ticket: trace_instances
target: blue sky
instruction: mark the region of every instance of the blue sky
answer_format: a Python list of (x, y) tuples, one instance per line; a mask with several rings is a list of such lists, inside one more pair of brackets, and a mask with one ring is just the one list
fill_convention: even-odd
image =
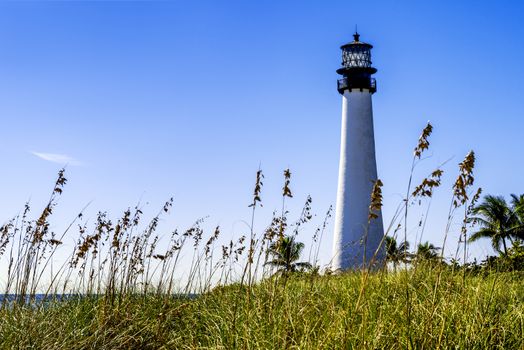
[[(2, 123), (0, 155), (3, 165), (0, 186), (0, 222), (16, 214), (30, 198), (36, 210), (44, 205), (59, 167), (68, 162), (68, 183), (53, 223), (57, 231), (91, 200), (86, 216), (93, 217), (98, 210), (107, 210), (114, 217), (140, 200), (147, 213), (155, 213), (171, 195), (175, 198), (174, 210), (161, 229), (184, 228), (196, 219), (207, 215), (209, 228), (220, 224), (228, 238), (245, 233), (243, 221), (250, 217), (249, 205), (256, 170), (261, 166), (266, 177), (263, 193), (264, 207), (257, 218), (257, 227), (264, 228), (273, 210), (279, 208), (283, 169), (289, 167), (293, 172), (292, 188), (296, 196), (287, 204), (296, 217), (307, 195), (311, 194), (317, 222), (335, 200), (339, 149), (341, 96), (335, 91), (341, 44), (350, 41), (356, 23), (363, 40), (374, 44), (373, 62), (377, 70), (378, 92), (373, 96), (379, 176), (384, 180), (384, 216), (387, 223), (406, 188), (413, 148), (427, 119), (435, 126), (428, 159), (420, 164), (417, 180), (445, 160), (446, 179), (432, 203), (425, 238), (440, 245), (457, 165), (471, 148), (477, 153), (476, 182), (489, 194), (524, 193), (522, 155), (524, 56), (523, 4), (517, 1), (366, 1), (247, 1), (72, 2), (0, 2), (0, 119)], [(331, 226), (321, 248), (323, 261), (327, 263), (331, 249)], [(475, 245), (471, 257), (489, 254), (489, 244)], [(309, 240), (315, 225), (301, 233), (303, 242)], [(416, 235), (417, 207), (409, 235)]]

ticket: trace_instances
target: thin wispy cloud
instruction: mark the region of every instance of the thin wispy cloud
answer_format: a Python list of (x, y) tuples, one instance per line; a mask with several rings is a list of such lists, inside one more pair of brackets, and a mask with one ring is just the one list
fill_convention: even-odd
[(31, 151), (32, 154), (43, 160), (59, 164), (61, 165), (80, 166), (85, 165), (82, 162), (68, 155), (64, 154), (46, 153)]

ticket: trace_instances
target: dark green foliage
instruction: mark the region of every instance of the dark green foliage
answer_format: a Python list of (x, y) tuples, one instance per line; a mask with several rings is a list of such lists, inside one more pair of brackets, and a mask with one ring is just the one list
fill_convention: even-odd
[(392, 262), (395, 266), (401, 263), (405, 263), (409, 262), (412, 255), (409, 251), (410, 246), (409, 242), (405, 241), (398, 245), (396, 239), (390, 236), (386, 236), (385, 239), (386, 257), (387, 261)]
[(518, 222), (517, 228), (514, 231), (514, 235), (519, 238), (517, 239), (524, 240), (524, 194), (522, 194), (518, 196), (514, 194), (511, 195), (512, 199), (511, 201), (512, 205), (512, 208), (517, 218)]
[(277, 267), (279, 272), (287, 273), (292, 272), (308, 270), (313, 266), (308, 262), (298, 262), (301, 254), (305, 246), (303, 242), (296, 242), (294, 236), (284, 236), (283, 238), (274, 242), (270, 245), (269, 252), (273, 259), (268, 262), (268, 264)]
[(438, 259), (439, 257), (439, 252), (440, 248), (436, 247), (432, 244), (429, 242), (424, 242), (426, 243), (421, 243), (418, 245), (416, 255), (415, 254), (416, 259), (423, 260), (427, 260), (434, 261)]
[(514, 206), (510, 207), (502, 196), (498, 196), (486, 195), (483, 202), (473, 208), (473, 214), (477, 215), (471, 220), (480, 227), (468, 240), (473, 242), (481, 238), (487, 238), (491, 239), (493, 248), (498, 252), (506, 255), (508, 252), (508, 241), (520, 238), (522, 234), (522, 228), (523, 224), (521, 215), (522, 211), (522, 203), (519, 204), (518, 198), (514, 196)]
[(513, 242), (512, 247), (508, 248), (507, 253), (503, 255), (497, 256), (491, 256), (485, 259), (479, 266), (481, 270), (488, 271), (508, 271), (506, 272), (515, 271), (524, 271), (524, 246), (521, 241), (518, 240)]

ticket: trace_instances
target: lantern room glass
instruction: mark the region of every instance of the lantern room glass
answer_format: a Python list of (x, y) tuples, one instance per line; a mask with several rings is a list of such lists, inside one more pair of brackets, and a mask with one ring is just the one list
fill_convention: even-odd
[(344, 68), (367, 68), (371, 67), (371, 54), (370, 49), (371, 49), (368, 45), (364, 45), (354, 44), (343, 48), (342, 57), (342, 64)]

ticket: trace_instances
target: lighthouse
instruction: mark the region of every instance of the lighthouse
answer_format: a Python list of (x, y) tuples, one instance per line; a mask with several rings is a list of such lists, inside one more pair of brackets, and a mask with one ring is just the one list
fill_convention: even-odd
[(378, 212), (378, 218), (368, 220), (369, 208), (373, 186), (377, 178), (372, 105), (372, 95), (377, 91), (376, 82), (372, 76), (377, 70), (371, 66), (371, 53), (372, 45), (360, 41), (359, 34), (355, 32), (353, 41), (342, 46), (342, 67), (336, 71), (343, 77), (337, 81), (337, 88), (342, 97), (342, 112), (340, 158), (335, 220), (333, 254), (332, 267), (336, 270), (356, 269), (367, 265), (373, 261), (377, 262), (383, 259), (383, 249), (379, 249), (384, 233), (382, 215)]

